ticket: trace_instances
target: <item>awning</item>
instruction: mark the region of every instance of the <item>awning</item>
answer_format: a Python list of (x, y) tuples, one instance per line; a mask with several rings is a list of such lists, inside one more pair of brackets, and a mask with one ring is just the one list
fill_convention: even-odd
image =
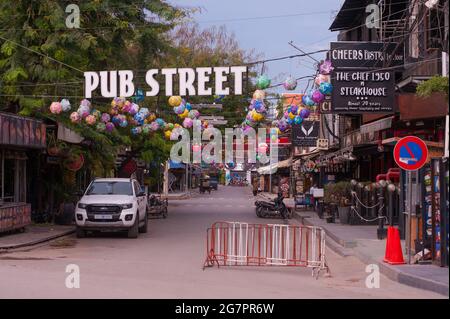
[(328, 29), (332, 31), (337, 31), (345, 29), (350, 29), (350, 28), (359, 24), (358, 19), (356, 19), (359, 15), (363, 15), (365, 11), (365, 7), (368, 1), (366, 0), (345, 0), (341, 8), (337, 14), (332, 24)]
[(272, 174), (276, 173), (277, 169), (282, 168), (288, 167), (292, 166), (292, 158), (289, 158), (289, 159), (275, 163), (262, 167), (261, 167), (256, 171), (261, 175)]
[(185, 168), (185, 164), (181, 162), (175, 162), (171, 160), (169, 160), (169, 169), (176, 169)]
[(394, 117), (395, 116), (390, 116), (392, 117), (385, 118), (363, 125), (360, 126), (360, 131), (362, 134), (371, 133), (384, 130), (392, 127), (392, 121)]

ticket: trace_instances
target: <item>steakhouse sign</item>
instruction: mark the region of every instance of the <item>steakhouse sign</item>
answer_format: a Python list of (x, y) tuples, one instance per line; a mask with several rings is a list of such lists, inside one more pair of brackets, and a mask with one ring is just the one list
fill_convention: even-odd
[(404, 61), (404, 57), (403, 53), (395, 53), (395, 44), (390, 44), (363, 42), (335, 42), (331, 44), (330, 56), (335, 68), (333, 73), (331, 82), (334, 89), (332, 93), (331, 104), (331, 112), (342, 114), (351, 113), (390, 113), (394, 112), (394, 88), (395, 84), (394, 79), (395, 75), (393, 71), (387, 71), (381, 67), (388, 65), (391, 66), (401, 66)]
[[(237, 95), (242, 95), (243, 81), (244, 74), (247, 72), (247, 66), (234, 66), (230, 67), (210, 67), (188, 68), (176, 68), (150, 69), (146, 72), (145, 79), (148, 89), (145, 93), (146, 96), (153, 96), (160, 95), (161, 87), (161, 82), (164, 83), (164, 92), (165, 96), (179, 95), (182, 96), (195, 96), (228, 95), (232, 94)], [(102, 97), (109, 98), (113, 98), (118, 96), (127, 97), (133, 96), (135, 92), (134, 77), (133, 71), (129, 70), (121, 70), (117, 71), (97, 71), (84, 72), (85, 84), (85, 98), (92, 98), (94, 92), (99, 89)], [(178, 88), (176, 93), (173, 86)]]

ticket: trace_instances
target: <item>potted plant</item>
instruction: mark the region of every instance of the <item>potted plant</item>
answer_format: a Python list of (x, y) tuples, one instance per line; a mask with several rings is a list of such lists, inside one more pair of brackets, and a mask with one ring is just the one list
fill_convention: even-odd
[(351, 199), (351, 183), (346, 181), (341, 181), (343, 182), (338, 182), (335, 186), (334, 191), (334, 195), (336, 200), (339, 217), (340, 223), (345, 224), (349, 223), (350, 212), (351, 206), (350, 207)]

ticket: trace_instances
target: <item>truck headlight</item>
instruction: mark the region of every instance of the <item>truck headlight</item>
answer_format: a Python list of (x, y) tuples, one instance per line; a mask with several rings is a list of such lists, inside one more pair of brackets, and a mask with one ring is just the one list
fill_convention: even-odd
[(87, 204), (82, 203), (78, 203), (78, 208), (82, 209), (86, 209), (87, 208)]
[(133, 204), (131, 203), (127, 204), (123, 204), (121, 205), (122, 209), (129, 209), (133, 207)]

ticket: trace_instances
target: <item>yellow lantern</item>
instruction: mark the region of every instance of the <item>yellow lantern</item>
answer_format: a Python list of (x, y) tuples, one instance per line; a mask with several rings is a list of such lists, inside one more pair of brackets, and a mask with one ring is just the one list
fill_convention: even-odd
[(171, 135), (172, 131), (170, 130), (166, 130), (164, 134), (165, 134), (165, 138), (168, 140), (170, 140)]
[(182, 100), (181, 96), (171, 96), (168, 101), (170, 106), (174, 107), (178, 107), (181, 104)]
[(189, 112), (186, 108), (183, 113), (179, 114), (179, 117), (182, 119), (186, 118), (188, 116)]
[(265, 92), (262, 90), (256, 90), (253, 95), (253, 99), (259, 100), (263, 100), (265, 97)]
[(289, 117), (292, 121), (294, 119), (296, 115), (292, 113), (289, 113)]

